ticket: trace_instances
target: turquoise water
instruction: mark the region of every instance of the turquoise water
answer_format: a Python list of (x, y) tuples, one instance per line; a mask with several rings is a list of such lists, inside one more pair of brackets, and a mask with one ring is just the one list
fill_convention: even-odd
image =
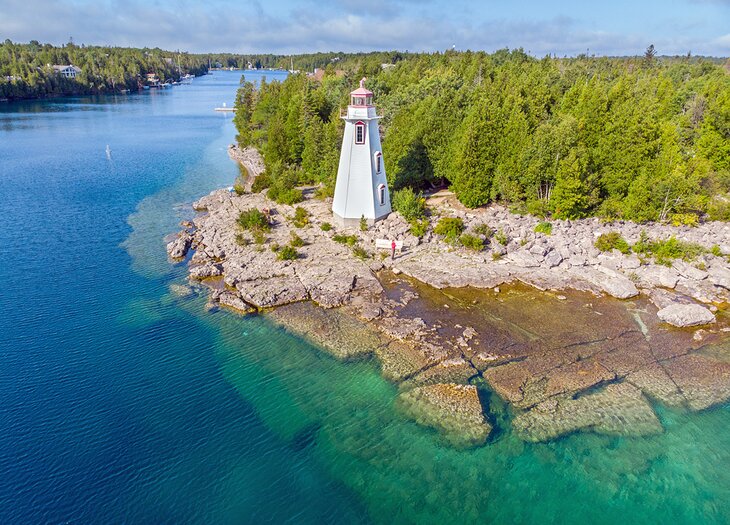
[(220, 72), (175, 89), (113, 98), (62, 99), (0, 105), (0, 334), (0, 523), (587, 523), (730, 523), (730, 406), (695, 414), (658, 408), (666, 433), (652, 438), (633, 439), (577, 434), (548, 444), (526, 445), (509, 433), (509, 411), (502, 410), (500, 433), (490, 445), (465, 452), (446, 447), (435, 433), (402, 418), (392, 407), (397, 389), (380, 378), (375, 362), (341, 363), (263, 319), (203, 310), (205, 299), (195, 294), (181, 298), (169, 292), (170, 284), (185, 282), (185, 266), (171, 266), (165, 257), (163, 237), (192, 215), (189, 202), (213, 189), (231, 184), (239, 171), (224, 152), (235, 133), (229, 117), (211, 111), (223, 102), (232, 103), (240, 74)]

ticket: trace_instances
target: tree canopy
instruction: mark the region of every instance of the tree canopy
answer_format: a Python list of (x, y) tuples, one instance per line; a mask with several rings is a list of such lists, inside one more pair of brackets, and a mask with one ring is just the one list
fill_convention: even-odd
[(696, 57), (657, 57), (652, 47), (649, 54), (623, 58), (534, 58), (519, 50), (501, 50), (495, 53), (459, 52), (394, 56), (383, 55), (343, 55), (336, 65), (328, 65), (321, 82), (297, 73), (282, 81), (254, 85), (245, 81), (239, 93), (236, 123), (241, 144), (257, 146), (263, 152), (270, 182), (285, 174), (290, 184), (319, 182), (330, 194), (335, 180), (343, 127), (339, 114), (348, 104), (348, 94), (365, 75), (380, 114), (385, 166), (392, 189), (408, 187), (418, 190), (446, 183), (465, 206), (474, 207), (497, 201), (531, 213), (565, 219), (597, 215), (608, 219), (667, 220), (685, 217), (730, 220), (730, 64)]

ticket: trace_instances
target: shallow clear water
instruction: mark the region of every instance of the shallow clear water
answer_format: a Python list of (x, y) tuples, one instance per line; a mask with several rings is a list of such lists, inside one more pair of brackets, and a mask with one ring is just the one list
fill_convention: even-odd
[(168, 264), (162, 239), (193, 213), (188, 203), (213, 189), (231, 184), (239, 172), (224, 150), (235, 134), (229, 115), (214, 114), (212, 107), (233, 101), (240, 74), (220, 72), (175, 89), (113, 98), (62, 99), (0, 105), (0, 402), (0, 523), (74, 522), (181, 523), (457, 523), (489, 522), (500, 523), (729, 523), (730, 512), (730, 408), (726, 405), (696, 415), (658, 408), (666, 433), (653, 438), (631, 439), (578, 434), (545, 445), (524, 444), (511, 435), (508, 424), (490, 445), (465, 452), (445, 447), (437, 435), (404, 419), (392, 408), (397, 389), (380, 378), (375, 362), (341, 363), (261, 318), (205, 312), (202, 297), (179, 298), (168, 291), (171, 283), (185, 283), (185, 267)]

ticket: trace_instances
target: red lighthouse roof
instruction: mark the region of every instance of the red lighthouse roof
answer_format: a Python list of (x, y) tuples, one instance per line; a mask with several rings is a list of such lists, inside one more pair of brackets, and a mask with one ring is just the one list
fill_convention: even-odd
[(372, 96), (373, 94), (371, 91), (364, 87), (364, 84), (366, 79), (364, 78), (360, 80), (360, 87), (355, 90), (351, 92), (351, 95), (356, 96)]

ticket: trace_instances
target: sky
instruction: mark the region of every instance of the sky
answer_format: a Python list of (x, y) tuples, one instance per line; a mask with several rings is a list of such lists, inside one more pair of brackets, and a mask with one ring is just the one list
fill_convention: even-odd
[(570, 0), (562, 2), (541, 1), (389, 0), (203, 0), (0, 0), (0, 40), (10, 39), (17, 42), (37, 41), (63, 45), (71, 36), (76, 44), (148, 47), (197, 52), (271, 53), (289, 54), (319, 51), (343, 51), (400, 50), (432, 52), (451, 48), (492, 51), (502, 48), (522, 48), (533, 56), (556, 55), (638, 55), (653, 43), (659, 55), (684, 54), (730, 56), (730, 0), (613, 0), (600, 2)]

